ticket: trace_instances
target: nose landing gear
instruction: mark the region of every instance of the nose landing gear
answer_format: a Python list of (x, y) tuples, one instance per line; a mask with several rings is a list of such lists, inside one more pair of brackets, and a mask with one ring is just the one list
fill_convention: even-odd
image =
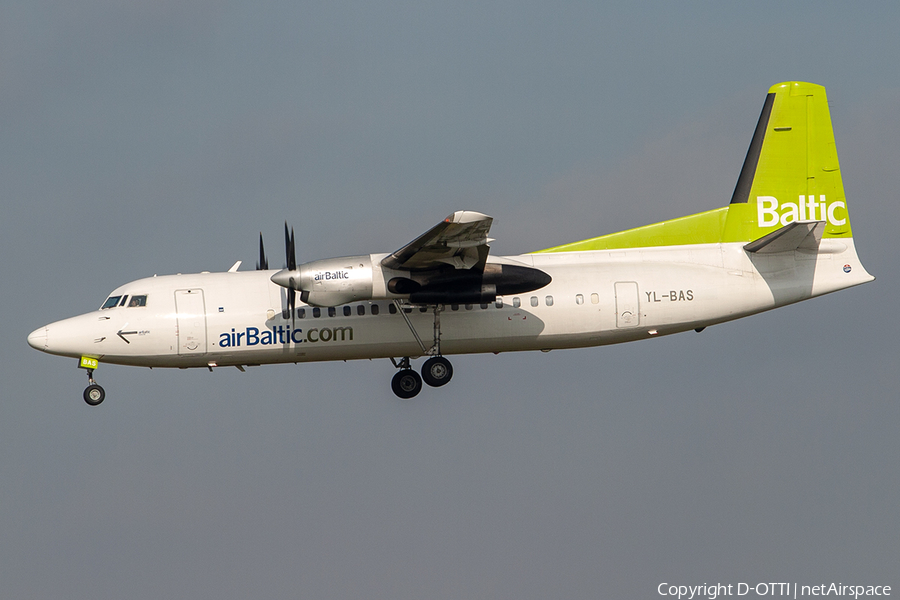
[(83, 398), (86, 403), (91, 406), (96, 406), (102, 403), (105, 398), (105, 390), (93, 380), (93, 369), (88, 368), (87, 371), (87, 375), (89, 384), (85, 389), (83, 393)]

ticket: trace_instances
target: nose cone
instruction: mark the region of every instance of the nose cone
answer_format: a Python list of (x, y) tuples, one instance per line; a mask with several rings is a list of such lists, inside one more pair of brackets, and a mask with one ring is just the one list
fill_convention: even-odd
[(295, 287), (297, 272), (286, 269), (283, 269), (271, 276), (271, 280), (278, 285), (290, 289)]
[[(55, 355), (77, 357), (91, 353), (102, 353), (98, 344), (111, 335), (109, 329), (114, 326), (106, 325), (105, 330), (94, 312), (87, 314), (51, 323), (32, 332), (28, 337), (28, 342), (30, 346), (43, 352)], [(108, 320), (101, 323), (109, 323)]]
[(38, 350), (45, 351), (47, 347), (47, 326), (38, 329), (29, 334), (27, 341), (30, 346)]

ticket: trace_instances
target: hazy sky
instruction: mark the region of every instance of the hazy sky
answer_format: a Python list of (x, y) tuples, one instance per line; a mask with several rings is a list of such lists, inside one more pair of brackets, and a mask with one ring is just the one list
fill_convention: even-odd
[[(3, 346), (0, 415), (0, 597), (22, 599), (295, 598), (442, 599), (655, 598), (657, 585), (788, 581), (900, 586), (900, 360), (897, 349), (900, 116), (897, 3), (755, 3), (631, 2), (608, 8), (589, 3), (272, 2), (3, 0), (0, 4), (0, 152)], [(27, 333), (48, 322), (94, 309), (120, 283), (154, 274), (228, 269), (237, 259), (252, 269), (259, 230), (267, 237), (272, 264), (281, 265), (281, 223), (294, 224), (300, 260), (395, 250), (456, 209), (492, 214), (495, 254), (516, 254), (721, 206), (729, 200), (768, 87), (793, 78), (826, 85), (857, 248), (875, 283), (696, 333), (601, 349), (457, 357), (453, 384), (402, 402), (391, 394), (389, 361), (177, 371), (101, 366), (96, 375), (108, 392), (103, 406), (89, 409), (80, 398), (87, 379), (74, 360), (43, 355), (26, 346)]]

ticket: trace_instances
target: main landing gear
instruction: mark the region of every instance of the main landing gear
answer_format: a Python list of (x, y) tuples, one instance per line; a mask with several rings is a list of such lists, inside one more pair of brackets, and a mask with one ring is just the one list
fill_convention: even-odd
[(102, 403), (105, 398), (105, 390), (100, 385), (96, 384), (93, 378), (93, 369), (87, 369), (87, 373), (89, 384), (83, 393), (83, 398), (86, 403), (91, 406), (96, 406)]
[(403, 317), (412, 333), (425, 355), (430, 355), (423, 365), (421, 371), (421, 376), (411, 368), (409, 357), (404, 357), (399, 361), (391, 360), (395, 367), (400, 369), (392, 379), (391, 386), (394, 393), (400, 398), (407, 399), (414, 397), (421, 391), (423, 381), (431, 387), (439, 387), (448, 383), (453, 376), (453, 369), (450, 361), (441, 355), (440, 348), (441, 329), (440, 320), (440, 312), (444, 309), (442, 304), (434, 305), (433, 345), (430, 349), (426, 348), (419, 335), (413, 326), (404, 308), (399, 301), (395, 301), (399, 312)]
[(403, 399), (409, 399), (415, 397), (422, 389), (423, 381), (431, 387), (441, 387), (450, 381), (453, 371), (450, 361), (442, 356), (434, 356), (425, 361), (421, 370), (422, 376), (411, 368), (409, 357), (405, 357), (398, 361), (391, 359), (395, 366), (400, 370), (393, 376), (391, 384), (392, 390), (397, 396)]

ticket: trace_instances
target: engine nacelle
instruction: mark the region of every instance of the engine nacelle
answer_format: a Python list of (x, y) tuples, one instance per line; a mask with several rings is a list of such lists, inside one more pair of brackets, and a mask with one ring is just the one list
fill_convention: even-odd
[(370, 255), (335, 258), (313, 261), (299, 266), (299, 287), (302, 301), (313, 306), (336, 306), (350, 302), (371, 299), (373, 291), (373, 270)]
[(271, 278), (274, 282), (287, 288), (301, 291), (301, 301), (313, 306), (336, 306), (355, 301), (371, 299), (373, 291), (373, 267), (370, 255), (326, 259), (309, 262), (301, 265), (294, 271), (282, 270)]
[(304, 263), (294, 270), (283, 269), (271, 277), (272, 281), (286, 288), (299, 291), (302, 302), (313, 306), (328, 307), (366, 300), (404, 298), (415, 304), (481, 304), (493, 302), (498, 295), (518, 294), (538, 289), (550, 283), (551, 277), (542, 271), (521, 265), (487, 264), (482, 272), (461, 271), (450, 268), (425, 272), (386, 270), (381, 267), (379, 254), (325, 259)]

